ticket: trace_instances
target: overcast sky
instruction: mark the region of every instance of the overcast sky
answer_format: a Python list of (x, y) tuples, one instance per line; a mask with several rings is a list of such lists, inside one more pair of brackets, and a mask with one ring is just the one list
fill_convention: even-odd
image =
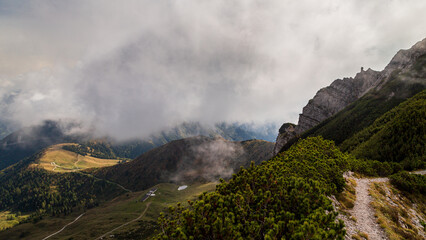
[(352, 77), (363, 67), (381, 71), (399, 49), (406, 49), (426, 37), (426, 1), (422, 0), (301, 0), (297, 1), (233, 0), (214, 1), (210, 0), (90, 1), (0, 1), (0, 100), (0, 112), (3, 117), (24, 125), (35, 124), (45, 119), (77, 119), (89, 126), (95, 126), (100, 132), (119, 137), (139, 137), (184, 121), (199, 121), (204, 123), (227, 122), (281, 123), (295, 122), (304, 105), (320, 88), (328, 85), (337, 78)]

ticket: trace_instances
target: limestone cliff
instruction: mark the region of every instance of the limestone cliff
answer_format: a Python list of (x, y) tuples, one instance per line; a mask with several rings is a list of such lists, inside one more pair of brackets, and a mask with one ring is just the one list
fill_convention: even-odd
[(313, 127), (342, 110), (344, 108), (358, 99), (374, 88), (378, 89), (391, 79), (393, 72), (398, 71), (403, 72), (411, 67), (415, 63), (417, 58), (426, 54), (426, 38), (407, 50), (400, 50), (392, 59), (383, 71), (376, 71), (369, 69), (365, 71), (361, 67), (361, 71), (353, 78), (336, 79), (330, 86), (320, 89), (316, 94), (303, 109), (302, 114), (299, 115), (298, 125), (285, 124), (280, 128), (273, 154), (277, 154), (288, 141), (294, 137)]
[(296, 130), (295, 132), (296, 125), (291, 123), (284, 123), (279, 130), (279, 134), (276, 140), (276, 142), (274, 148), (274, 155), (278, 153), (281, 149), (288, 141), (296, 136)]

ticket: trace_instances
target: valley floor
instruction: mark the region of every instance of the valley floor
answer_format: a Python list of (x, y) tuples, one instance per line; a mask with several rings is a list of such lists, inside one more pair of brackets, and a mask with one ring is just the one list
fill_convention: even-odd
[(155, 233), (156, 227), (156, 222), (160, 212), (166, 211), (168, 206), (179, 202), (186, 203), (187, 200), (192, 200), (202, 193), (214, 190), (217, 183), (210, 183), (189, 185), (187, 189), (178, 192), (178, 185), (170, 184), (159, 184), (153, 187), (158, 189), (153, 196), (143, 201), (144, 197), (150, 190), (138, 192), (128, 192), (98, 207), (90, 209), (84, 212), (76, 212), (66, 216), (60, 217), (44, 217), (41, 221), (20, 224), (10, 229), (4, 231), (0, 231), (0, 239), (45, 239), (49, 240), (62, 239), (145, 239)]

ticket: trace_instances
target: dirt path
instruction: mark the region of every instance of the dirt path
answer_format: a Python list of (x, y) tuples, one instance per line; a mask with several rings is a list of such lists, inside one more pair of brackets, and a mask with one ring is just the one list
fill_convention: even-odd
[(61, 232), (68, 226), (74, 223), (75, 222), (85, 214), (83, 213), (80, 215), (75, 219), (71, 222), (65, 225), (63, 228), (56, 232), (42, 239), (45, 240)]
[(54, 170), (58, 167), (61, 167), (54, 162), (51, 162), (51, 164), (53, 167), (52, 171), (56, 171)]
[(373, 182), (387, 182), (389, 178), (359, 179), (355, 178), (357, 184), (356, 189), (356, 200), (353, 208), (350, 212), (352, 216), (356, 218), (355, 228), (361, 232), (368, 234), (369, 238), (373, 240), (378, 239), (388, 239), (385, 233), (382, 228), (378, 225), (375, 215), (374, 217), (375, 211), (371, 206), (372, 198), (369, 194), (369, 190), (370, 186)]
[(102, 239), (118, 229), (119, 229), (129, 224), (139, 220), (140, 219), (144, 216), (149, 207), (151, 203), (150, 201), (146, 206), (144, 211), (142, 212), (140, 216), (135, 219), (134, 219), (119, 226), (115, 228), (101, 236), (96, 239)]
[(103, 180), (109, 183), (113, 184), (117, 186), (125, 191), (129, 192), (133, 192), (132, 190), (128, 189), (121, 185), (115, 182), (109, 181), (111, 180), (103, 179), (99, 178), (91, 174), (84, 172), (78, 172), (81, 174), (92, 177), (98, 180)]
[(74, 162), (74, 165), (76, 169), (80, 169), (77, 165), (80, 160), (79, 156), (80, 156), (77, 152), (77, 160), (78, 161)]
[(119, 187), (125, 191), (129, 192), (133, 192), (132, 191), (117, 183), (109, 181), (110, 180), (104, 180), (114, 184)]
[(51, 164), (54, 168), (53, 167), (52, 171), (55, 171), (56, 167), (57, 168), (70, 171), (76, 171), (80, 169), (68, 168), (66, 168), (59, 165), (54, 162), (51, 162)]
[(416, 171), (411, 172), (414, 174), (426, 175), (426, 170), (418, 170)]

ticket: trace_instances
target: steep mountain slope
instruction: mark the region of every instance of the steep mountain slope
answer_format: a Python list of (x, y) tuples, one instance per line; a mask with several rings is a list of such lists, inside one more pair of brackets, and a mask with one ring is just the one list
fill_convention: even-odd
[(173, 141), (143, 154), (134, 160), (130, 162), (106, 168), (97, 169), (90, 173), (100, 178), (104, 178), (119, 183), (127, 188), (134, 190), (142, 190), (161, 182), (189, 183), (195, 181), (214, 181), (220, 178), (229, 178), (233, 172), (241, 166), (248, 166), (252, 160), (257, 164), (270, 158), (273, 147), (273, 143), (260, 140), (255, 140), (240, 142), (231, 142), (221, 138), (210, 138), (200, 136)]
[(366, 71), (362, 71), (353, 78), (348, 78), (341, 80), (337, 80), (328, 87), (321, 89), (309, 103), (304, 107), (303, 112), (300, 116), (298, 126), (285, 125), (290, 128), (282, 128), (277, 138), (274, 150), (275, 153), (279, 152), (293, 137), (297, 136), (310, 129), (304, 136), (321, 135), (326, 138), (334, 140), (338, 144), (358, 131), (371, 124), (374, 120), (406, 99), (423, 90), (426, 85), (426, 38), (416, 44), (408, 50), (400, 50), (382, 72), (377, 72), (370, 69)]
[(402, 162), (405, 168), (410, 169), (424, 168), (426, 161), (425, 154), (426, 144), (426, 89), (383, 115), (372, 124), (343, 142), (340, 149), (350, 152), (359, 158), (367, 158), (381, 161), (398, 162)]
[(396, 75), (395, 79), (388, 82), (379, 90), (374, 89), (360, 99), (353, 103), (337, 114), (302, 134), (302, 137), (320, 135), (325, 138), (333, 140), (338, 144), (342, 143), (345, 139), (349, 138), (354, 134), (373, 123), (376, 119), (402, 102), (426, 88), (426, 70), (422, 73), (424, 78), (419, 78), (419, 82), (409, 82), (400, 80), (400, 74)]

